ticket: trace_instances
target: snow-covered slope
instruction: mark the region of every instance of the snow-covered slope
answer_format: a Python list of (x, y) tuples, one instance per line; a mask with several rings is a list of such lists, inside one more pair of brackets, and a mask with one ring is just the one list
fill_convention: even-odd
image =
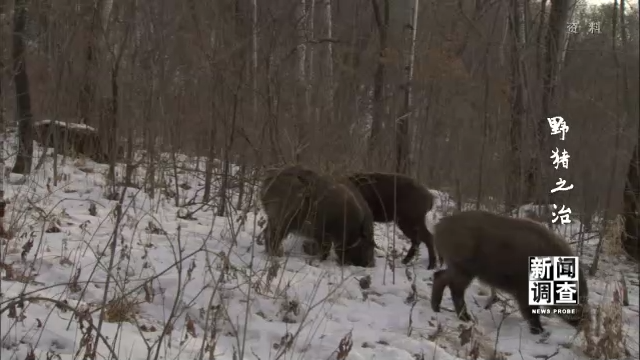
[[(293, 236), (286, 243), (291, 255), (276, 264), (267, 261), (263, 246), (254, 243), (263, 214), (231, 212), (225, 217), (215, 217), (212, 210), (205, 207), (186, 220), (176, 215), (201, 207), (203, 174), (185, 169), (196, 167), (193, 161), (181, 156), (178, 186), (181, 209), (169, 195), (176, 187), (159, 188), (154, 198), (136, 188), (127, 188), (122, 205), (122, 216), (116, 233), (115, 252), (111, 246), (117, 221), (117, 200), (106, 200), (110, 188), (105, 180), (106, 166), (80, 160), (60, 166), (57, 185), (53, 185), (52, 158), (25, 180), (13, 174), (5, 188), (9, 204), (5, 223), (15, 234), (2, 242), (1, 322), (0, 341), (2, 359), (91, 359), (90, 352), (97, 351), (96, 359), (285, 359), (396, 360), (468, 358), (535, 359), (565, 359), (586, 358), (582, 336), (573, 341), (574, 330), (554, 317), (542, 319), (551, 336), (531, 336), (510, 299), (487, 310), (482, 310), (488, 288), (475, 282), (467, 293), (467, 302), (478, 324), (463, 323), (455, 319), (447, 290), (441, 313), (433, 313), (429, 306), (432, 272), (426, 270), (426, 248), (414, 265), (404, 268), (396, 258), (394, 272), (380, 251), (376, 268), (338, 267), (333, 259), (322, 262), (302, 255)], [(589, 280), (594, 315), (599, 303), (619, 310), (629, 356), (638, 358), (638, 286), (636, 270), (615, 257), (604, 257), (598, 277)], [(376, 241), (385, 249), (395, 244), (398, 254), (408, 249), (408, 243), (393, 226), (376, 225)], [(435, 192), (437, 203), (427, 220), (430, 228), (453, 205), (446, 193)], [(622, 307), (610, 305), (622, 273), (626, 276), (630, 305)], [(170, 184), (173, 169), (169, 169), (159, 178)], [(575, 226), (564, 229), (570, 238)], [(145, 175), (139, 170), (137, 180)]]

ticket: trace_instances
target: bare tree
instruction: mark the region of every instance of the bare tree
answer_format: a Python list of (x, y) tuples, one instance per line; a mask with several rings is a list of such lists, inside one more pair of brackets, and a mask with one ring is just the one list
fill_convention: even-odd
[[(565, 61), (567, 49), (568, 47), (570, 37), (566, 34), (565, 33), (562, 49), (562, 54), (561, 52), (559, 67), (560, 65), (561, 68)], [(568, 20), (572, 21), (577, 7), (577, 0), (569, 0), (568, 11)]]
[(413, 101), (412, 86), (414, 70), (416, 43), (416, 38), (418, 23), (419, 0), (414, 0), (412, 10), (409, 14), (408, 24), (407, 24), (409, 44), (409, 55), (405, 67), (405, 74), (406, 78), (405, 82), (404, 93), (403, 112), (397, 120), (396, 137), (396, 172), (406, 174), (410, 172), (410, 151), (411, 147), (409, 133), (409, 119), (413, 119)]
[[(5, 103), (3, 95), (3, 81), (5, 65), (4, 64), (4, 58), (2, 55), (2, 48), (0, 48), (0, 124), (2, 124), (2, 129), (0, 129), (4, 135), (5, 123)], [(5, 19), (5, 1), (0, 1), (0, 19)], [(0, 28), (4, 26), (3, 22), (4, 21), (0, 20)], [(1, 146), (0, 150), (4, 151), (4, 146)], [(2, 37), (0, 37), (0, 41), (4, 41)]]
[(369, 164), (371, 164), (372, 159), (376, 158), (376, 150), (379, 135), (384, 121), (385, 113), (385, 77), (386, 63), (385, 58), (388, 54), (389, 8), (389, 0), (382, 0), (382, 10), (378, 0), (371, 0), (374, 17), (378, 32), (378, 38), (379, 42), (377, 63), (373, 81), (373, 106), (372, 119), (368, 147), (368, 152)]
[(96, 80), (97, 68), (96, 59), (99, 58), (98, 49), (98, 35), (102, 33), (101, 26), (101, 16), (100, 11), (104, 6), (104, 0), (98, 0), (96, 4), (92, 6), (89, 2), (83, 4), (83, 8), (89, 9), (91, 13), (91, 19), (88, 34), (86, 34), (85, 56), (82, 84), (79, 88), (78, 103), (78, 118), (81, 123), (91, 124), (91, 112), (94, 107), (96, 88)]
[[(4, 214), (6, 205), (5, 198), (5, 170), (4, 159), (6, 126), (5, 109), (5, 99), (2, 92), (4, 71), (1, 69), (4, 69), (3, 52), (1, 47), (0, 50), (0, 156), (3, 160), (0, 171), (0, 236), (6, 236), (4, 228)], [(5, 15), (5, 3), (3, 0), (0, 4), (0, 19), (3, 19)], [(5, 27), (1, 20), (0, 20), (0, 28)], [(0, 40), (2, 40), (2, 35), (0, 35)]]
[(306, 0), (299, 0), (296, 11), (297, 20), (298, 42), (297, 52), (298, 60), (298, 85), (301, 91), (299, 93), (301, 95), (298, 107), (303, 110), (299, 112), (296, 135), (296, 143), (294, 147), (294, 159), (297, 163), (301, 160), (304, 150), (308, 145), (308, 138), (307, 134), (311, 111), (309, 93), (311, 65), (308, 64), (313, 62), (313, 56), (311, 48), (307, 43), (308, 37), (308, 32), (313, 33), (313, 14), (309, 14), (309, 10), (312, 12), (315, 6), (315, 0), (311, 0), (310, 10), (307, 9)]
[[(123, 22), (126, 24), (120, 42), (110, 46), (105, 41), (105, 45), (109, 48), (110, 54), (112, 61), (109, 75), (109, 80), (111, 92), (105, 114), (102, 128), (104, 129), (106, 149), (103, 149), (109, 158), (109, 177), (115, 187), (116, 182), (115, 175), (115, 166), (117, 159), (118, 146), (117, 145), (118, 121), (120, 103), (119, 102), (119, 77), (122, 66), (124, 55), (129, 43), (131, 31), (134, 21), (133, 19), (127, 19)], [(107, 0), (103, 2), (104, 8), (102, 9), (103, 21), (103, 31), (106, 33), (107, 24), (110, 17), (113, 4), (112, 0)], [(134, 11), (131, 13), (135, 14), (135, 4), (132, 0), (129, 5), (124, 7)]]
[(333, 124), (333, 120), (335, 115), (334, 104), (334, 69), (333, 62), (334, 64), (333, 45), (333, 23), (332, 4), (332, 0), (324, 0), (324, 8), (326, 44), (327, 51), (325, 64), (327, 69), (327, 88), (326, 99), (327, 107), (329, 110), (329, 124)]
[[(621, 238), (623, 246), (628, 254), (640, 262), (639, 244), (640, 246), (640, 215), (637, 208), (640, 204), (640, 160), (638, 152), (638, 147), (640, 143), (640, 126), (638, 126), (638, 137), (628, 165), (626, 179), (622, 198), (623, 200), (623, 209), (624, 227), (625, 231), (621, 233)], [(630, 89), (627, 64), (626, 59), (622, 65), (623, 105), (623, 110), (624, 118), (638, 118), (638, 113), (634, 114), (634, 108), (632, 104), (632, 97)], [(625, 0), (620, 0), (620, 20), (621, 42), (623, 54), (628, 51), (628, 39), (626, 27), (625, 8)]]
[(544, 203), (548, 203), (548, 194), (546, 190), (542, 188), (546, 181), (544, 161), (546, 160), (544, 154), (547, 150), (548, 140), (547, 132), (545, 130), (547, 125), (546, 117), (556, 116), (552, 114), (557, 110), (556, 105), (555, 92), (558, 77), (560, 57), (563, 47), (568, 11), (568, 0), (559, 0), (552, 2), (545, 37), (545, 53), (542, 77), (542, 105), (541, 107), (542, 117), (534, 122), (534, 131), (537, 141), (535, 160), (531, 161), (530, 166), (529, 173), (533, 175), (528, 184), (528, 193), (537, 194), (539, 198), (537, 200)]
[(511, 45), (510, 50), (510, 92), (509, 90), (510, 104), (509, 151), (507, 156), (506, 201), (506, 206), (509, 211), (522, 202), (522, 189), (523, 181), (522, 150), (521, 152), (523, 120), (525, 116), (523, 64), (522, 59), (523, 38), (520, 13), (522, 4), (520, 0), (509, 1), (509, 16), (508, 37)]
[(11, 172), (22, 174), (29, 174), (31, 170), (33, 150), (33, 118), (31, 106), (31, 96), (29, 84), (29, 79), (27, 71), (26, 50), (24, 39), (27, 20), (27, 5), (25, 0), (16, 0), (14, 4), (13, 29), (13, 44), (12, 51), (14, 66), (14, 81), (17, 104), (18, 134), (18, 151), (15, 164)]

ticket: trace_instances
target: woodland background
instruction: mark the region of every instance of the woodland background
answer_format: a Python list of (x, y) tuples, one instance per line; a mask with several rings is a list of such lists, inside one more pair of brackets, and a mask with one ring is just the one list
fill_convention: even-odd
[[(606, 220), (624, 214), (628, 236), (623, 234), (626, 250), (637, 257), (639, 180), (638, 171), (639, 26), (637, 5), (622, 0), (595, 7), (568, 0), (460, 0), (456, 1), (382, 0), (220, 0), (216, 1), (64, 0), (2, 0), (0, 12), (0, 62), (1, 118), (4, 129), (17, 126), (21, 146), (12, 172), (28, 174), (32, 165), (32, 122), (45, 119), (84, 123), (97, 128), (111, 152), (119, 144), (126, 148), (129, 173), (141, 162), (153, 168), (162, 152), (179, 153), (209, 158), (204, 174), (208, 182), (220, 177), (224, 185), (216, 195), (206, 185), (204, 201), (224, 203), (226, 189), (253, 178), (262, 167), (298, 161), (323, 172), (367, 171), (393, 171), (410, 174), (431, 188), (450, 191), (459, 201), (510, 209), (522, 203), (551, 201), (571, 207), (573, 219), (582, 219), (588, 227), (594, 213)], [(551, 135), (546, 117), (562, 116), (570, 128), (564, 142)], [(569, 169), (554, 170), (550, 152), (557, 147), (570, 153)], [(548, 197), (558, 177), (565, 179), (575, 189)], [(158, 184), (152, 175), (142, 185), (151, 195)], [(230, 179), (230, 163), (240, 166), (238, 178)], [(571, 21), (579, 24), (576, 34), (565, 31)], [(145, 150), (141, 160), (133, 160), (134, 150)], [(600, 32), (589, 32), (590, 23), (600, 23)]]

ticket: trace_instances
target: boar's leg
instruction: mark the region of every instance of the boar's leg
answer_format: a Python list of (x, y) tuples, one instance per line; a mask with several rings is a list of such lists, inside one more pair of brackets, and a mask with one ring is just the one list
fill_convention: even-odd
[(428, 259), (429, 263), (428, 264), (427, 269), (431, 269), (435, 268), (436, 264), (436, 253), (434, 249), (433, 241), (433, 237), (427, 228), (424, 222), (424, 217), (419, 224), (418, 231), (418, 237), (422, 243), (424, 243), (428, 250)]
[(429, 261), (427, 269), (431, 269), (435, 268), (436, 262), (436, 258), (433, 243), (433, 239), (432, 235), (427, 229), (423, 218), (419, 219), (415, 218), (399, 218), (397, 220), (397, 224), (400, 229), (411, 241), (411, 246), (406, 256), (401, 262), (405, 265), (411, 261), (415, 256), (419, 248), (420, 243), (424, 243), (428, 250), (428, 255)]
[(433, 281), (431, 299), (431, 307), (434, 312), (440, 312), (440, 307), (443, 295), (444, 290), (449, 284), (448, 274), (446, 269), (436, 271), (433, 275)]
[(374, 248), (373, 244), (367, 244), (365, 239), (358, 239), (355, 244), (351, 245), (342, 246), (342, 244), (334, 244), (334, 250), (338, 258), (339, 265), (349, 265), (363, 267), (375, 267)]
[(544, 330), (542, 326), (539, 314), (533, 314), (532, 310), (539, 308), (536, 306), (530, 306), (528, 303), (528, 298), (525, 292), (524, 296), (521, 295), (517, 296), (517, 301), (522, 317), (528, 322), (530, 333), (536, 335), (541, 334)]
[(461, 321), (470, 321), (471, 317), (468, 312), (464, 298), (465, 291), (473, 280), (473, 277), (466, 274), (453, 268), (447, 269), (449, 280), (449, 287), (456, 313)]
[(432, 310), (435, 312), (439, 312), (444, 290), (448, 286), (450, 290), (456, 313), (461, 321), (470, 321), (471, 317), (466, 308), (466, 304), (464, 300), (464, 294), (467, 288), (473, 279), (473, 278), (451, 268), (447, 269), (435, 271), (432, 289), (431, 302)]
[(325, 226), (319, 226), (317, 221), (316, 221), (311, 234), (317, 245), (316, 246), (318, 249), (318, 254), (322, 262), (324, 261), (329, 257), (333, 240), (331, 236), (325, 230)]

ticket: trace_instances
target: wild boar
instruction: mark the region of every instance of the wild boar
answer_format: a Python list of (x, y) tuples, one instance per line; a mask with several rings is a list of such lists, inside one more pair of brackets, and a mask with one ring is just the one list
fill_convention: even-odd
[(375, 267), (373, 228), (373, 218), (368, 207), (357, 191), (351, 189), (349, 185), (321, 175), (299, 165), (269, 171), (262, 182), (261, 201), (267, 215), (267, 227), (265, 231), (265, 246), (271, 255), (282, 256), (282, 240), (290, 233), (296, 233), (313, 239), (320, 247), (322, 260), (328, 258), (332, 244), (341, 264), (349, 264), (365, 267)]
[[(434, 243), (448, 268), (435, 272), (432, 290), (431, 304), (433, 311), (439, 312), (444, 289), (449, 287), (456, 312), (461, 320), (466, 321), (470, 319), (464, 299), (465, 290), (475, 278), (489, 285), (512, 295), (517, 301), (521, 314), (527, 320), (531, 334), (539, 334), (544, 331), (538, 314), (533, 314), (531, 310), (538, 307), (528, 305), (529, 276), (527, 264), (530, 256), (575, 256), (566, 241), (547, 228), (535, 222), (525, 219), (517, 219), (482, 211), (464, 211), (442, 218), (435, 228)], [(590, 319), (588, 301), (588, 289), (585, 276), (580, 269), (578, 286), (580, 298), (577, 315), (562, 315), (562, 319), (578, 329), (584, 319)]]
[(372, 173), (355, 173), (348, 176), (349, 180), (358, 190), (368, 205), (373, 215), (374, 222), (395, 222), (398, 227), (411, 241), (411, 247), (401, 263), (407, 264), (414, 258), (421, 243), (425, 244), (428, 250), (429, 262), (427, 268), (432, 270), (436, 264), (436, 256), (433, 244), (432, 235), (427, 228), (425, 222), (426, 214), (432, 209), (434, 200), (433, 195), (423, 186), (412, 178), (401, 174), (370, 172)]

